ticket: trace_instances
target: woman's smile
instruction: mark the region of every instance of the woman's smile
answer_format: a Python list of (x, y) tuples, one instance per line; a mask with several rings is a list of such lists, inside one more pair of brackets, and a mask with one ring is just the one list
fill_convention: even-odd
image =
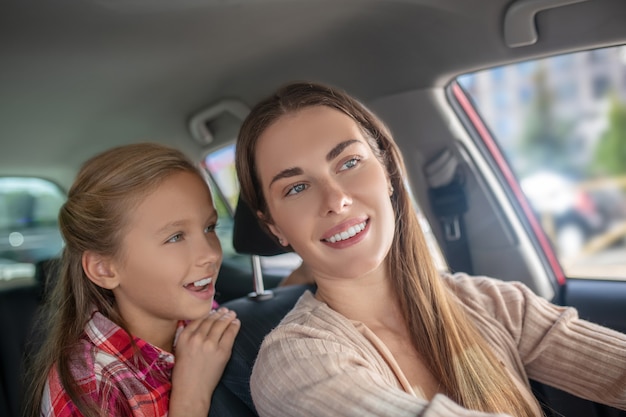
[(361, 220), (357, 219), (353, 219), (330, 229), (321, 240), (324, 243), (335, 248), (341, 248), (346, 247), (346, 244), (350, 246), (361, 241), (367, 234), (369, 222), (369, 219)]

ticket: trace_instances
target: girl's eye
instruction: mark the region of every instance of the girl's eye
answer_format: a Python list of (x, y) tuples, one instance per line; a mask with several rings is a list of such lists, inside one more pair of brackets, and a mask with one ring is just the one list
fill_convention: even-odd
[(340, 171), (351, 169), (355, 167), (360, 162), (360, 158), (354, 157), (341, 164)]
[(305, 184), (299, 183), (301, 184), (297, 184), (288, 189), (286, 196), (293, 195), (295, 195), (303, 191), (307, 188), (306, 184)]
[(213, 224), (206, 227), (205, 226), (204, 233), (207, 234), (215, 231), (216, 227), (216, 224)]
[(175, 243), (183, 239), (183, 234), (181, 233), (177, 233), (171, 237), (165, 242), (170, 243)]

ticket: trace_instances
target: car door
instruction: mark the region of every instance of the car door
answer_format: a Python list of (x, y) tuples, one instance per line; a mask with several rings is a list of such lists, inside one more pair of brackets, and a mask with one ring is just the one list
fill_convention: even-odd
[[(449, 87), (448, 96), (477, 146), (490, 162), (489, 166), (499, 177), (552, 277), (557, 291), (552, 301), (576, 308), (582, 318), (626, 333), (626, 157), (626, 46), (616, 46), (561, 55), (499, 67), (460, 76)], [(548, 387), (542, 387), (548, 407), (566, 416), (622, 416), (626, 413), (578, 399)]]

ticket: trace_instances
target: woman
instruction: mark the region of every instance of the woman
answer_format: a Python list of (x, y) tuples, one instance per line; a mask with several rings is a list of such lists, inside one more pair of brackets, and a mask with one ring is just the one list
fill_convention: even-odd
[[(404, 182), (404, 165), (399, 151), (385, 125), (361, 104), (340, 90), (313, 83), (295, 83), (285, 86), (251, 110), (239, 133), (236, 160), (242, 195), (282, 246), (290, 246), (301, 256), (317, 286), (315, 295), (306, 292), (289, 314), (264, 341), (251, 376), (251, 393), (260, 416), (320, 415), (337, 416), (385, 415), (390, 416), (541, 416), (541, 410), (529, 388), (529, 376), (583, 397), (626, 409), (626, 336), (577, 319), (575, 311), (549, 304), (522, 285), (463, 275), (441, 277), (434, 267)], [(581, 372), (580, 358), (585, 357), (585, 372)]]

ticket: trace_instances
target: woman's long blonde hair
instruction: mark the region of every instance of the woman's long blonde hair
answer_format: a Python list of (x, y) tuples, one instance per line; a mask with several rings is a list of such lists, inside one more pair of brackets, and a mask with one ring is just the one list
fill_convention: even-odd
[(127, 331), (127, 327), (115, 306), (115, 301), (112, 291), (101, 288), (88, 279), (82, 267), (82, 256), (85, 251), (91, 251), (106, 256), (117, 257), (122, 256), (120, 248), (130, 213), (135, 205), (165, 179), (178, 172), (188, 172), (196, 174), (204, 180), (203, 174), (184, 154), (177, 150), (153, 143), (142, 143), (113, 148), (90, 159), (83, 165), (69, 192), (67, 200), (60, 210), (59, 225), (65, 244), (61, 258), (60, 273), (39, 319), (38, 325), (48, 335), (29, 362), (27, 394), (25, 398), (25, 416), (39, 417), (44, 388), (51, 368), (56, 366), (64, 388), (73, 402), (84, 416), (108, 415), (111, 410), (103, 410), (90, 399), (85, 397), (78, 387), (71, 371), (71, 365), (81, 353), (76, 350), (83, 335), (84, 328), (95, 309)]
[(326, 106), (340, 111), (353, 119), (362, 130), (372, 149), (386, 169), (394, 190), (392, 198), (396, 219), (394, 240), (388, 258), (387, 267), (415, 348), (425, 358), (425, 362), (440, 383), (443, 391), (455, 401), (467, 408), (487, 412), (499, 412), (521, 417), (535, 416), (532, 406), (526, 401), (513, 381), (499, 363), (473, 324), (462, 311), (457, 300), (443, 282), (433, 262), (404, 181), (405, 169), (400, 151), (386, 126), (362, 104), (341, 90), (311, 82), (296, 82), (285, 86), (253, 108), (241, 127), (236, 147), (236, 167), (243, 198), (255, 212), (260, 211), (266, 220), (272, 221), (263, 193), (256, 168), (255, 149), (259, 137), (270, 125), (285, 115), (311, 106)]

